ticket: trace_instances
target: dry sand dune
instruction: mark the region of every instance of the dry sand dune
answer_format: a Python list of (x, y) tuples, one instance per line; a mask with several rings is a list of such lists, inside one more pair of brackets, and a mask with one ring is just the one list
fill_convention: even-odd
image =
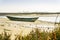
[[(15, 21), (11, 21), (7, 19), (3, 18), (0, 18), (0, 34), (4, 32), (5, 31), (10, 34), (13, 34), (11, 36), (11, 40), (14, 40), (15, 36), (16, 35), (20, 35), (25, 36), (29, 34), (30, 32), (31, 30), (32, 32), (32, 28), (26, 28), (22, 25), (25, 24), (27, 23), (24, 23)], [(28, 30), (28, 31), (27, 32), (27, 30)], [(13, 37), (13, 38), (12, 39), (12, 37)]]
[[(54, 23), (45, 22), (41, 21), (31, 22), (26, 22), (16, 21), (12, 21), (7, 18), (0, 18), (0, 32), (1, 34), (4, 30), (9, 33), (13, 35), (11, 36), (14, 37), (14, 35), (19, 35), (19, 34), (23, 36), (25, 36), (29, 34), (33, 29), (32, 27), (40, 27), (41, 30), (47, 30), (47, 28), (48, 26), (53, 28), (57, 25), (54, 26)], [(52, 31), (52, 29), (49, 30)], [(15, 38), (11, 39), (13, 40)], [(41, 29), (42, 27), (43, 29)], [(46, 28), (44, 28), (44, 27), (45, 27)]]
[[(12, 21), (7, 18), (0, 18), (0, 27), (3, 28), (14, 31), (17, 30), (21, 30), (23, 27), (23, 31), (25, 27), (26, 30), (26, 28), (31, 27), (42, 27), (40, 28), (48, 27), (52, 27), (53, 28), (54, 27), (54, 23), (46, 22), (42, 21), (30, 22), (26, 22), (16, 21)], [(56, 25), (55, 24), (55, 26), (56, 26)], [(46, 28), (45, 29), (46, 31)]]
[[(14, 33), (14, 34), (18, 34), (22, 32), (22, 35), (24, 34), (25, 35), (28, 34), (32, 30), (32, 28), (25, 28), (24, 26), (25, 26), (26, 23), (25, 22), (10, 21), (9, 19), (6, 19), (6, 18), (0, 18), (0, 29), (1, 31), (0, 32), (1, 33), (2, 31), (4, 31), (5, 28), (7, 31), (10, 30), (10, 32)], [(29, 23), (30, 24), (29, 22), (27, 24)], [(29, 30), (27, 31), (27, 30)], [(22, 31), (23, 31), (23, 32)]]

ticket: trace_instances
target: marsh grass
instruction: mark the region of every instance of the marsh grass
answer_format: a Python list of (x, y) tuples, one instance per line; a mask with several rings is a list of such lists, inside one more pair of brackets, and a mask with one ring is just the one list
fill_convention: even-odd
[[(15, 35), (15, 40), (60, 40), (60, 28), (57, 28), (53, 31), (55, 32), (50, 33), (49, 31), (49, 33), (45, 32), (41, 32), (40, 29), (36, 28), (34, 29), (36, 30), (32, 30), (27, 36), (21, 36), (21, 34), (17, 35)], [(0, 35), (0, 40), (11, 40), (10, 36), (11, 38), (11, 34), (9, 34), (4, 30), (5, 31), (1, 34)]]
[(10, 36), (12, 35), (8, 34), (6, 34), (8, 33), (4, 31), (4, 33), (0, 34), (0, 40), (10, 40)]
[(57, 27), (55, 30), (55, 34), (54, 35), (56, 36), (56, 40), (60, 40), (60, 27)]
[(24, 36), (24, 37), (19, 35), (17, 36), (16, 36), (15, 40), (41, 40), (40, 35), (40, 33), (37, 27), (34, 32), (34, 30), (33, 30), (28, 34), (30, 35)]

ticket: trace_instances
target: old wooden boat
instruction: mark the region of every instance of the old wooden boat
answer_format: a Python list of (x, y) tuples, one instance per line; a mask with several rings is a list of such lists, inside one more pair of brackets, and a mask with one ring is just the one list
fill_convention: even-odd
[(7, 16), (7, 18), (13, 21), (21, 21), (32, 22), (36, 21), (39, 17), (27, 17), (15, 16)]

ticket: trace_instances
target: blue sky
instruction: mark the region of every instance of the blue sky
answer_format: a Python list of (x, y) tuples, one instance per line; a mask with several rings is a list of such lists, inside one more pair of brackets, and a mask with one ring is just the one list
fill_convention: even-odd
[(0, 12), (59, 12), (60, 10), (60, 0), (0, 0)]

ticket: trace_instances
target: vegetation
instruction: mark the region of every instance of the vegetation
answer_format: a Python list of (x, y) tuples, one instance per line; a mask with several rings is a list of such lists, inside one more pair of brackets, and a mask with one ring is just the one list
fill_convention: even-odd
[(10, 40), (10, 36), (12, 35), (8, 34), (7, 33), (5, 30), (4, 33), (0, 34), (0, 40)]
[[(41, 29), (35, 28), (35, 30), (33, 30), (26, 36), (21, 36), (21, 33), (20, 35), (16, 35), (15, 38), (15, 40), (60, 40), (60, 28), (59, 27), (55, 29), (52, 33), (48, 32), (44, 32), (46, 31), (42, 32), (39, 30)], [(11, 34), (8, 34), (5, 30), (4, 33), (0, 34), (0, 40), (12, 40), (10, 38)]]
[(59, 27), (55, 29), (56, 37), (57, 40), (60, 40), (60, 27)]

